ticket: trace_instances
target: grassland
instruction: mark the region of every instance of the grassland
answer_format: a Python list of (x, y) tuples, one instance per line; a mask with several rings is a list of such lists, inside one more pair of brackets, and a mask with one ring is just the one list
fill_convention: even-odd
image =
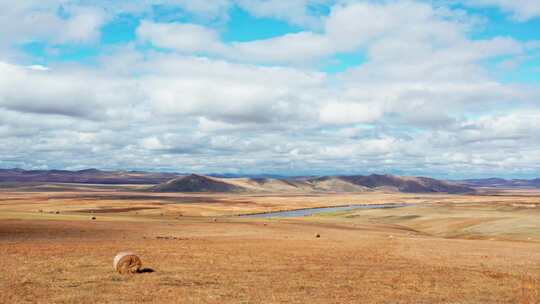
[[(442, 195), (384, 193), (334, 194), (161, 194), (141, 192), (139, 187), (61, 186), (38, 188), (5, 187), (0, 192), (0, 290), (0, 303), (139, 303), (143, 302), (166, 303), (540, 303), (540, 193), (533, 191), (487, 192), (481, 195)], [(282, 210), (350, 204), (391, 203), (411, 203), (407, 208), (351, 211), (293, 219), (245, 219), (234, 215)], [(139, 253), (145, 266), (155, 272), (123, 277), (112, 272), (112, 258), (117, 252), (127, 250)]]

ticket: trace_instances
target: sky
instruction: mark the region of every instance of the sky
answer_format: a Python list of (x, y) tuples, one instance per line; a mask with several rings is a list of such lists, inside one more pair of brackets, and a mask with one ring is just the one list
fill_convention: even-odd
[(384, 173), (449, 178), (490, 177), (525, 178), (540, 177), (540, 0), (185, 0), (0, 0), (0, 168), (141, 170), (207, 173), (308, 175)]

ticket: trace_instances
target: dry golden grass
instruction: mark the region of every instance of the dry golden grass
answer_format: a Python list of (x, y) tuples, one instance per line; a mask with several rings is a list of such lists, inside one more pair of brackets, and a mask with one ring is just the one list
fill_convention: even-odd
[[(289, 195), (234, 196), (220, 195), (170, 195), (153, 198), (132, 197), (140, 192), (74, 192), (38, 193), (0, 192), (0, 303), (351, 303), (540, 303), (540, 243), (533, 224), (540, 222), (536, 206), (540, 200), (535, 193), (512, 193), (499, 196), (472, 196), (372, 194), (313, 196)], [(401, 209), (369, 210), (300, 219), (248, 219), (212, 216), (351, 203), (397, 202), (430, 203)], [(141, 257), (144, 267), (152, 268), (155, 272), (129, 276), (118, 275), (111, 268), (112, 257), (119, 251), (133, 251)], [(183, 200), (184, 204), (171, 204), (175, 199)], [(529, 207), (517, 207), (512, 204), (525, 204)]]
[(450, 203), (454, 204), (467, 203), (520, 203), (527, 204), (540, 202), (539, 192), (513, 192), (479, 196), (468, 195), (426, 194), (379, 193), (372, 192), (362, 193), (309, 194), (291, 193), (247, 194), (203, 194), (159, 193), (138, 192), (140, 185), (130, 190), (127, 186), (116, 189), (109, 187), (104, 189), (79, 185), (72, 188), (68, 185), (63, 185), (65, 191), (34, 192), (14, 191), (5, 190), (0, 192), (0, 217), (5, 212), (37, 213), (41, 210), (43, 214), (54, 214), (58, 210), (63, 215), (84, 215), (94, 213), (104, 215), (113, 214), (115, 218), (123, 217), (134, 218), (158, 216), (176, 217), (181, 215), (186, 216), (224, 216), (272, 211), (353, 204), (369, 204), (402, 202), (415, 204), (430, 203)]

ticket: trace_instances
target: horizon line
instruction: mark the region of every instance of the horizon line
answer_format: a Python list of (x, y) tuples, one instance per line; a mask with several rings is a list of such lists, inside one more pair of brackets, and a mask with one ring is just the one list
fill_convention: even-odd
[(387, 176), (410, 177), (420, 177), (446, 180), (450, 181), (471, 180), (480, 179), (485, 180), (490, 179), (513, 180), (532, 180), (540, 178), (540, 174), (536, 177), (524, 178), (526, 177), (517, 177), (509, 178), (487, 175), (483, 177), (475, 176), (464, 178), (442, 178), (427, 174), (420, 175), (408, 174), (399, 174), (374, 172), (364, 173), (334, 173), (324, 174), (326, 173), (300, 174), (272, 173), (241, 173), (219, 172), (214, 172), (204, 173), (192, 171), (187, 171), (183, 172), (177, 171), (165, 171), (146, 169), (103, 169), (92, 167), (90, 167), (83, 169), (25, 169), (20, 167), (2, 168), (0, 166), (0, 171), (23, 171), (27, 172), (36, 171), (40, 171), (44, 172), (57, 171), (77, 173), (85, 171), (97, 171), (105, 173), (126, 172), (140, 173), (157, 174), (175, 174), (180, 176), (193, 174), (213, 177), (224, 178), (261, 177), (288, 178), (315, 177), (364, 176)]

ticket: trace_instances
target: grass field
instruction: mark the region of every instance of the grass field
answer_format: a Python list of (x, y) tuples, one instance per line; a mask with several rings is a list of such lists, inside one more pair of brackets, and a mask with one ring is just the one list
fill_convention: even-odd
[[(159, 194), (139, 192), (137, 188), (66, 186), (60, 191), (35, 191), (6, 187), (0, 191), (0, 290), (0, 303), (170, 303), (502, 303), (540, 303), (540, 193), (533, 191), (501, 191), (472, 196), (382, 193), (338, 194), (234, 194)], [(409, 208), (361, 210), (324, 214), (302, 218), (280, 219), (245, 219), (233, 215), (283, 210), (349, 204), (410, 202)], [(154, 272), (128, 276), (113, 273), (112, 259), (117, 252), (127, 250), (139, 253), (145, 267), (152, 268)]]

